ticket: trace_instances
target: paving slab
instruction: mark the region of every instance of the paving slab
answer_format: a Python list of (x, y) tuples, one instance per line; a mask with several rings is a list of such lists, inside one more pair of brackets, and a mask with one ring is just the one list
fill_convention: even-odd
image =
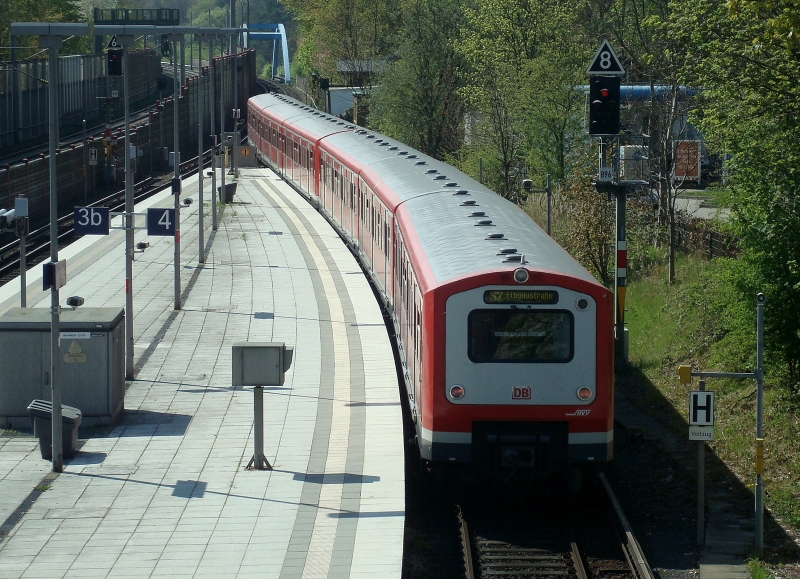
[[(150, 247), (135, 256), (133, 286), (135, 379), (127, 384), (124, 415), (114, 427), (81, 430), (80, 452), (30, 501), (25, 501), (49, 472), (50, 463), (41, 459), (35, 439), (22, 433), (0, 433), (0, 537), (0, 577), (289, 577), (400, 577), (404, 526), (403, 448), (400, 397), (392, 353), (381, 313), (361, 269), (337, 234), (310, 205), (268, 169), (243, 169), (235, 202), (222, 208), (218, 232), (211, 232), (210, 207), (198, 208), (196, 177), (185, 180), (182, 191), (196, 202), (181, 211), (181, 304), (174, 309), (174, 239), (151, 237), (137, 230), (136, 241), (150, 241)], [(264, 388), (265, 453), (275, 470), (255, 471), (245, 469), (253, 453), (253, 390), (231, 386), (231, 344), (243, 341), (283, 341), (296, 349), (284, 386)], [(91, 307), (124, 307), (124, 236), (118, 229), (106, 237), (84, 237), (59, 253), (67, 262), (69, 280), (60, 296), (81, 295)], [(49, 293), (42, 292), (40, 267), (28, 271), (28, 306), (49, 307)], [(19, 304), (19, 281), (0, 286), (0, 314)], [(172, 195), (164, 191), (135, 208), (172, 207)], [(201, 213), (209, 252), (200, 265), (198, 242)]]

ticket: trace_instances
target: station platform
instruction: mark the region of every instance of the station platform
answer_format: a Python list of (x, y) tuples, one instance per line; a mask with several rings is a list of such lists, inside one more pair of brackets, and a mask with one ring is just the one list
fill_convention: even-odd
[[(403, 433), (399, 390), (392, 351), (379, 307), (359, 265), (330, 225), (300, 196), (268, 169), (242, 169), (235, 201), (222, 210), (218, 231), (211, 232), (210, 179), (205, 179), (206, 264), (199, 266), (197, 177), (184, 180), (182, 198), (192, 197), (194, 204), (181, 210), (182, 308), (174, 310), (173, 238), (136, 233), (136, 241), (150, 241), (150, 248), (135, 254), (133, 289), (136, 379), (127, 384), (124, 414), (115, 426), (80, 430), (79, 453), (56, 475), (40, 456), (37, 440), (30, 433), (0, 429), (0, 578), (134, 577), (293, 578), (388, 578), (401, 576), (405, 513)], [(68, 296), (81, 295), (88, 307), (124, 307), (124, 232), (115, 230), (107, 237), (84, 237), (59, 253), (67, 262), (68, 283), (60, 292), (62, 306)], [(295, 349), (284, 387), (264, 387), (264, 448), (273, 471), (245, 470), (253, 452), (253, 390), (230, 386), (233, 342), (284, 342)], [(28, 306), (49, 308), (50, 295), (41, 290), (41, 265), (28, 271)], [(0, 315), (19, 304), (19, 279), (0, 287)], [(171, 207), (174, 199), (167, 190), (135, 208)]]

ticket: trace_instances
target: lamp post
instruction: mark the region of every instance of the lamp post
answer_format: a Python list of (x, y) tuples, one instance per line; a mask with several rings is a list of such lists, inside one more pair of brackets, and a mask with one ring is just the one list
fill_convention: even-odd
[[(56, 151), (59, 139), (58, 60), (58, 50), (62, 45), (65, 37), (77, 35), (87, 35), (89, 31), (87, 24), (12, 23), (10, 28), (11, 36), (39, 36), (39, 45), (48, 49), (49, 150), (50, 220), (50, 263), (44, 267), (49, 267), (52, 276), (51, 291), (51, 353), (50, 376), (52, 411), (52, 472), (61, 472), (63, 468), (60, 363), (60, 331), (59, 278), (55, 273), (58, 261), (58, 225), (57, 174)], [(60, 269), (65, 272), (65, 262)]]
[(198, 117), (198, 210), (199, 232), (199, 264), (205, 263), (204, 241), (203, 190), (204, 185), (203, 172), (204, 168), (203, 163), (204, 154), (203, 139), (203, 108), (202, 55), (202, 41), (205, 35), (199, 33), (196, 37), (198, 45), (198, 50), (200, 57), (198, 71), (198, 101), (197, 105)]

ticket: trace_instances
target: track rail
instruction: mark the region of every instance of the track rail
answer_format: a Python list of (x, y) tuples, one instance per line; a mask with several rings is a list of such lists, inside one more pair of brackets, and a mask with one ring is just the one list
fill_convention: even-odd
[[(459, 528), (464, 575), (466, 579), (540, 579), (557, 577), (572, 579), (598, 579), (608, 577), (616, 579), (654, 579), (653, 573), (605, 476), (601, 474), (600, 478), (608, 503), (609, 522), (590, 531), (581, 527), (587, 525), (567, 514), (567, 507), (557, 507), (555, 511), (539, 516), (513, 512), (506, 518), (496, 509), (469, 508), (456, 505), (456, 512)], [(588, 542), (587, 533), (597, 533), (606, 537), (617, 537), (617, 557), (600, 559), (586, 556), (580, 542), (575, 539), (573, 528)]]
[(654, 579), (654, 575), (622, 509), (604, 473), (600, 473), (599, 477), (609, 499), (614, 515), (615, 529), (619, 538), (621, 547), (635, 578), (640, 579)]
[[(49, 256), (50, 241), (48, 224), (29, 233), (26, 245), (26, 256), (29, 266), (41, 261)], [(171, 185), (173, 174), (171, 173), (160, 178), (149, 177), (134, 185), (134, 203), (139, 202), (163, 190)], [(20, 264), (19, 251), (19, 239), (0, 248), (0, 282), (3, 282), (18, 269)], [(108, 207), (113, 212), (123, 210), (125, 193), (123, 189), (90, 204), (89, 207)], [(69, 241), (74, 235), (73, 222), (73, 213), (58, 218), (58, 242), (60, 246)], [(182, 179), (197, 173), (198, 160), (196, 156), (180, 164), (179, 172)], [(204, 159), (210, 155), (210, 150), (204, 155)]]

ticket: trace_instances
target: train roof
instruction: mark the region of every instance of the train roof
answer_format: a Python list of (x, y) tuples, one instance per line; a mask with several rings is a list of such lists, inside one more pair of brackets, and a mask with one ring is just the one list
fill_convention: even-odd
[(478, 272), (519, 267), (523, 258), (526, 267), (533, 270), (557, 272), (597, 284), (597, 280), (545, 232), (521, 209), (454, 167), (424, 154), (388, 137), (351, 125), (324, 113), (315, 114), (312, 108), (295, 105), (288, 97), (261, 95), (254, 98), (257, 104), (286, 119), (288, 125), (315, 135), (323, 149), (335, 154), (362, 175), (401, 221), (408, 218), (438, 284)]

